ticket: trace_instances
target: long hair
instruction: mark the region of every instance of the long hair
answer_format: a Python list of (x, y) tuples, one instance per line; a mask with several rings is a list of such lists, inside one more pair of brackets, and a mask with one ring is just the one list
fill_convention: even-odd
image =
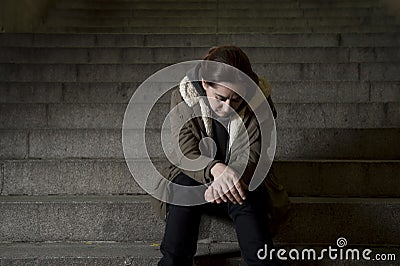
[[(254, 72), (251, 65), (250, 61), (246, 54), (238, 47), (234, 46), (218, 46), (210, 48), (207, 55), (202, 59), (223, 63), (232, 66), (238, 69), (244, 73), (249, 77), (257, 84), (259, 83), (258, 77)], [(203, 62), (202, 67), (202, 76), (205, 81), (212, 85), (214, 81), (225, 81), (232, 78), (231, 67), (228, 71), (222, 64), (215, 66), (215, 64), (207, 64), (207, 62)]]

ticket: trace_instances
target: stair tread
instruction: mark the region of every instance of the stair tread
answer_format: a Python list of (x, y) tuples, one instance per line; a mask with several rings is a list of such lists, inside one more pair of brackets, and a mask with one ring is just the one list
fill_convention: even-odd
[(0, 36), (0, 46), (8, 46), (17, 44), (21, 46), (56, 47), (119, 47), (186, 47), (190, 46), (203, 47), (209, 47), (211, 43), (219, 43), (234, 42), (242, 47), (250, 46), (271, 47), (340, 47), (391, 46), (400, 46), (400, 33), (291, 33), (284, 34), (272, 33), (223, 34), (209, 34), (191, 33), (187, 34), (167, 33), (154, 33), (150, 34), (140, 33), (125, 33), (121, 34), (109, 33), (2, 33)]
[[(39, 196), (30, 196), (12, 195), (10, 196), (0, 196), (0, 204), (17, 203), (68, 203), (72, 204), (91, 203), (141, 203), (146, 204), (150, 202), (151, 196), (147, 195), (61, 195)], [(364, 204), (400, 204), (400, 198), (397, 197), (383, 198), (347, 197), (290, 197), (292, 203), (295, 204)]]
[[(18, 243), (0, 243), (0, 250), (1, 258), (11, 258), (16, 257), (21, 258), (44, 257), (50, 257), (67, 258), (72, 256), (77, 257), (87, 256), (88, 257), (120, 257), (122, 256), (127, 258), (150, 257), (162, 257), (159, 248), (160, 242), (111, 242), (89, 241), (83, 242), (54, 242), (48, 243), (44, 242)], [(236, 242), (216, 243), (200, 243), (198, 245), (198, 250), (195, 256), (202, 256), (210, 254), (221, 254), (240, 250)]]
[[(123, 265), (151, 265), (156, 264), (161, 257), (161, 253), (159, 249), (159, 243), (147, 242), (88, 242), (66, 242), (44, 243), (37, 242), (19, 243), (0, 243), (0, 262), (23, 261), (41, 263), (51, 262), (61, 265), (68, 265), (80, 263), (92, 264)], [(229, 242), (223, 243), (198, 243), (195, 258), (195, 265), (244, 265), (240, 255), (240, 250), (237, 242)], [(346, 249), (357, 249), (361, 252), (367, 248), (373, 251), (372, 255), (377, 254), (398, 254), (399, 245), (353, 245), (350, 242)], [(321, 250), (328, 247), (328, 245), (293, 245), (281, 243), (275, 243), (275, 248), (289, 251), (296, 248), (299, 252), (306, 249), (314, 249), (319, 255)], [(361, 261), (346, 261), (336, 260), (334, 265), (358, 265)], [(291, 261), (289, 265), (310, 265), (310, 261)], [(331, 265), (332, 261), (326, 255), (324, 261), (318, 261), (318, 265)], [(363, 265), (377, 265), (366, 261), (362, 261)], [(387, 265), (396, 265), (396, 262), (386, 261)], [(332, 242), (330, 246), (336, 247), (336, 243)], [(283, 257), (288, 257), (286, 253)]]

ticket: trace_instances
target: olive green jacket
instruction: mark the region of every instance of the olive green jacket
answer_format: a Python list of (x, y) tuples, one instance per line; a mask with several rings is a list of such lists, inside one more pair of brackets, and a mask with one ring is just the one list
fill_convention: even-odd
[[(208, 106), (198, 97), (199, 95), (187, 77), (181, 81), (179, 88), (173, 89), (171, 97), (171, 110), (176, 106), (178, 114), (183, 113), (190, 114), (193, 118), (186, 122), (178, 133), (177, 121), (171, 121), (171, 133), (179, 139), (179, 146), (183, 155), (190, 159), (195, 159), (201, 154), (199, 148), (200, 140), (206, 137), (212, 137), (211, 118), (208, 117), (210, 111)], [(245, 106), (236, 117), (231, 119), (229, 130), (229, 148), (228, 150), (229, 166), (236, 170), (241, 169), (245, 169), (242, 175), (242, 178), (246, 184), (249, 184), (257, 165), (260, 154), (261, 136), (259, 126), (256, 118), (249, 107)], [(178, 163), (169, 165), (162, 170), (162, 174), (166, 179), (171, 181), (181, 172), (203, 184), (210, 182), (213, 178), (210, 172), (211, 168), (219, 161), (212, 159), (205, 168), (197, 171), (190, 171), (179, 168), (180, 157), (174, 152), (173, 156)], [(167, 216), (168, 208), (168, 204), (153, 197), (151, 199), (153, 209), (158, 216), (165, 220)], [(283, 187), (277, 183), (271, 169), (268, 174), (270, 178), (265, 178), (263, 182), (270, 190), (272, 185), (278, 191), (282, 191)], [(259, 86), (266, 97), (270, 96), (271, 88), (269, 82), (264, 79), (260, 78)], [(249, 143), (250, 148), (248, 154), (242, 150), (245, 148), (240, 140), (243, 133), (241, 130), (247, 130)], [(178, 121), (182, 116), (178, 115), (173, 118)], [(243, 120), (243, 124), (239, 120)], [(269, 182), (269, 188), (267, 183), (265, 182)], [(179, 103), (185, 102), (185, 104)]]

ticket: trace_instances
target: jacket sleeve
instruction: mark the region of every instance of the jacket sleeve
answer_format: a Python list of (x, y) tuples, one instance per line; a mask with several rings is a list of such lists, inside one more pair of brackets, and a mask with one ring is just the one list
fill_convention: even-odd
[[(250, 182), (254, 172), (257, 165), (260, 154), (261, 148), (261, 136), (259, 126), (254, 116), (249, 120), (249, 124), (245, 127), (248, 133), (249, 139), (248, 145), (243, 144), (246, 142), (244, 132), (240, 132), (239, 136), (232, 146), (231, 156), (228, 165), (239, 173), (244, 170), (241, 176), (241, 178), (248, 186)], [(246, 150), (249, 145), (249, 151), (247, 154)]]
[[(205, 184), (212, 180), (212, 176), (210, 172), (211, 168), (219, 161), (205, 155), (201, 153), (199, 145), (201, 138), (200, 132), (192, 120), (185, 121), (190, 117), (193, 112), (191, 108), (184, 103), (184, 104), (177, 105), (183, 101), (178, 90), (174, 90), (171, 96), (171, 110), (176, 107), (175, 111), (171, 113), (171, 130), (172, 138), (176, 141), (179, 146), (180, 152), (176, 150), (178, 147), (173, 147), (175, 156), (175, 166), (179, 168), (181, 172), (182, 172), (200, 183)], [(209, 162), (201, 169), (192, 171), (187, 169), (181, 168), (183, 159), (185, 158), (193, 160), (198, 158), (201, 155), (206, 156)]]

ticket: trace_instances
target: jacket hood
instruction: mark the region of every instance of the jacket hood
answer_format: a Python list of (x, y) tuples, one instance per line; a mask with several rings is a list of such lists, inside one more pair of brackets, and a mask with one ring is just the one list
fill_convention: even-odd
[[(188, 73), (181, 81), (179, 86), (179, 90), (181, 95), (185, 102), (189, 107), (193, 107), (196, 104), (200, 102), (200, 96), (206, 96), (205, 92), (200, 82), (201, 78), (195, 76), (192, 72), (188, 72)], [(259, 82), (258, 86), (261, 90), (266, 98), (270, 97), (272, 90), (272, 88), (269, 82), (264, 77), (259, 77)], [(250, 101), (251, 105), (255, 107), (259, 106), (261, 99), (257, 99), (255, 95)]]
[[(202, 79), (196, 76), (199, 70), (195, 68), (188, 72), (186, 76), (181, 80), (179, 87), (179, 91), (181, 96), (187, 105), (192, 108), (197, 104), (201, 105), (200, 106), (201, 114), (204, 125), (208, 136), (211, 136), (212, 128), (211, 111), (209, 106), (204, 100), (201, 96), (206, 96), (203, 88), (200, 81)], [(241, 109), (237, 115), (233, 115), (228, 126), (229, 136), (229, 148), (236, 137), (248, 106), (246, 104), (245, 107)], [(270, 83), (265, 79), (259, 76), (259, 87), (267, 99), (267, 97), (270, 96), (272, 90)], [(260, 98), (255, 96), (250, 100), (251, 105), (257, 108), (257, 106), (261, 104), (262, 99), (258, 99)]]
[[(200, 64), (188, 71), (185, 77), (181, 80), (180, 87), (181, 87), (183, 83), (191, 82), (192, 88), (185, 89), (181, 89), (180, 91), (183, 98), (188, 105), (188, 106), (193, 107), (197, 103), (199, 98), (193, 99), (199, 96), (206, 96), (205, 92), (201, 84), (200, 68)], [(262, 77), (258, 77), (259, 79), (258, 85), (261, 90), (266, 98), (268, 98), (272, 92), (272, 88), (270, 84), (266, 79)], [(187, 93), (183, 92), (186, 90), (194, 90)], [(253, 97), (250, 102), (254, 101), (256, 97)]]

